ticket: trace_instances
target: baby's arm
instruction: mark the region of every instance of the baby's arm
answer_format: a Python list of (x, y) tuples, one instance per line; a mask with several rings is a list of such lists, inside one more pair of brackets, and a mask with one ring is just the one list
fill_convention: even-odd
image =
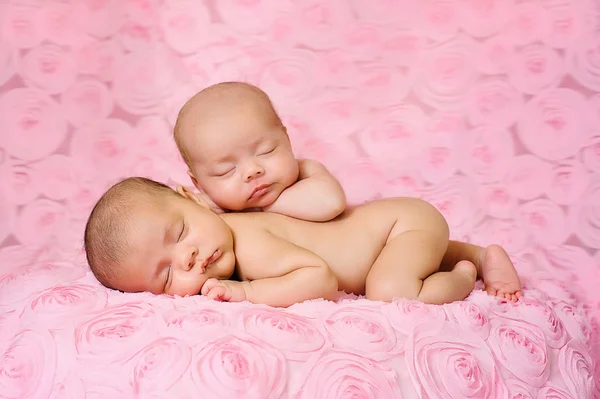
[(247, 300), (253, 303), (281, 307), (286, 307), (299, 302), (315, 298), (333, 299), (337, 293), (338, 287), (337, 279), (324, 260), (314, 253), (268, 233), (268, 237), (261, 239), (259, 261), (250, 263), (260, 267), (246, 268), (243, 274), (250, 281), (208, 280), (203, 286), (202, 293), (210, 298), (228, 301), (240, 301)]
[(265, 211), (273, 212), (309, 221), (327, 221), (336, 217), (344, 211), (346, 206), (346, 199), (343, 189), (339, 183), (322, 164), (313, 160), (298, 160), (299, 168), (299, 181), (284, 190), (276, 201), (269, 206), (264, 208)]

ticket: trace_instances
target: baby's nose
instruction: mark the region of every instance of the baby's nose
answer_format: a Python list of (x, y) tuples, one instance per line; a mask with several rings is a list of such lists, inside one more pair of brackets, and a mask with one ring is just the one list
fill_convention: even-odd
[(246, 171), (244, 180), (247, 182), (251, 181), (251, 180), (264, 174), (264, 170), (260, 165), (256, 164), (249, 166)]
[(196, 260), (197, 252), (197, 251), (194, 247), (187, 252), (187, 256), (185, 256), (182, 260), (182, 266), (184, 270), (189, 271), (194, 265)]

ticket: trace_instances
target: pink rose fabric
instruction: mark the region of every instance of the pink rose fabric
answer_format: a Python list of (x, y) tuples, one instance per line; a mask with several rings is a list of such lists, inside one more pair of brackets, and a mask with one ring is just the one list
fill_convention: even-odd
[(76, 283), (71, 285), (57, 286), (48, 289), (42, 292), (36, 297), (30, 301), (21, 314), (22, 323), (26, 325), (33, 324), (43, 324), (50, 328), (59, 328), (63, 322), (62, 319), (66, 317), (73, 318), (82, 318), (96, 311), (104, 309), (107, 304), (107, 296), (105, 292), (100, 290), (96, 287)]
[(300, 380), (304, 382), (297, 392), (294, 398), (325, 398), (329, 399), (342, 398), (392, 397), (402, 399), (398, 378), (392, 369), (382, 364), (377, 363), (370, 359), (346, 352), (326, 351), (306, 365), (306, 374), (302, 374)]
[(276, 348), (285, 353), (287, 358), (291, 360), (304, 361), (315, 352), (318, 351), (326, 345), (326, 340), (322, 333), (314, 326), (315, 321), (307, 318), (301, 317), (287, 312), (268, 309), (248, 309), (240, 315), (241, 319), (246, 331), (256, 338), (260, 339), (261, 337), (270, 336), (270, 343)]
[(324, 328), (328, 335), (335, 349), (341, 350), (345, 349), (369, 358), (380, 360), (389, 358), (397, 354), (399, 346), (394, 331), (385, 317), (378, 311), (371, 311), (367, 309), (355, 308), (349, 306), (341, 308), (330, 315), (324, 321)]
[(156, 325), (157, 319), (155, 314), (148, 305), (142, 302), (138, 303), (133, 302), (106, 308), (103, 312), (96, 314), (75, 328), (75, 344), (78, 355), (83, 357), (87, 356), (93, 357), (95, 362), (109, 361), (114, 359), (123, 360), (136, 349), (142, 348), (144, 343), (148, 344), (156, 336), (156, 331), (143, 328), (152, 325)]
[(537, 326), (525, 322), (496, 317), (491, 321), (490, 344), (492, 350), (499, 363), (517, 378), (535, 387), (541, 387), (549, 379), (548, 355), (546, 347), (546, 340), (542, 331)]
[(499, 368), (495, 363), (493, 355), (482, 339), (472, 334), (464, 332), (459, 339), (449, 323), (423, 323), (416, 326), (408, 338), (406, 345), (406, 362), (411, 379), (420, 393), (420, 397), (480, 398), (495, 397), (501, 397), (505, 394), (506, 388), (502, 381)]
[(222, 334), (231, 328), (231, 323), (225, 314), (214, 309), (188, 305), (185, 307), (180, 307), (167, 311), (163, 314), (163, 318), (166, 325), (165, 333), (170, 336), (174, 336), (195, 344), (199, 344), (217, 334)]
[(217, 398), (242, 396), (250, 398), (280, 398), (285, 388), (286, 363), (282, 354), (265, 342), (252, 338), (230, 335), (209, 343), (195, 353), (191, 368), (192, 377), (197, 389), (209, 398)]
[(45, 92), (49, 94), (61, 93), (74, 83), (76, 78), (77, 66), (76, 60), (73, 54), (64, 50), (58, 46), (49, 44), (37, 47), (28, 52), (23, 58), (21, 64), (21, 74), (29, 86), (40, 88)]
[[(456, 398), (542, 399), (549, 398), (600, 399), (600, 40), (597, 27), (600, 8), (594, 0), (217, 0), (0, 0), (0, 397), (53, 399), (160, 398), (392, 398), (415, 399)], [(402, 299), (385, 304), (342, 292), (336, 301), (314, 300), (281, 309), (244, 303), (217, 303), (202, 296), (174, 297), (144, 293), (127, 294), (103, 288), (89, 269), (83, 244), (85, 226), (94, 204), (111, 185), (128, 176), (144, 176), (173, 186), (192, 184), (172, 134), (180, 108), (190, 97), (212, 84), (234, 80), (255, 84), (267, 93), (287, 130), (296, 158), (318, 160), (341, 182), (350, 206), (385, 197), (416, 197), (428, 201), (446, 217), (452, 238), (483, 246), (499, 243), (507, 250), (521, 278), (524, 296), (514, 304), (487, 295), (480, 280), (466, 300), (438, 306)]]
[(472, 302), (462, 302), (454, 306), (448, 306), (450, 313), (462, 328), (464, 328), (479, 335), (484, 339), (488, 338), (490, 331), (490, 325), (489, 318), (483, 313), (481, 308)]
[(166, 393), (182, 376), (191, 362), (192, 356), (192, 350), (185, 342), (174, 338), (161, 338), (149, 344), (140, 351), (134, 355), (129, 363), (132, 367), (131, 374), (131, 384), (134, 394), (142, 396), (162, 393)]
[[(3, 125), (6, 133), (0, 136), (0, 142), (10, 155), (26, 161), (36, 160), (49, 155), (59, 147), (65, 138), (67, 131), (66, 118), (55, 100), (46, 93), (35, 88), (16, 88), (4, 93), (0, 100), (0, 118), (4, 121)], [(31, 146), (31, 142), (35, 142), (36, 146)]]
[(0, 369), (8, 371), (0, 374), (0, 384), (3, 396), (12, 399), (27, 397), (36, 398), (48, 397), (53, 387), (53, 379), (56, 372), (57, 349), (51, 333), (47, 330), (36, 331), (32, 330), (24, 330), (15, 335), (13, 339), (5, 343), (0, 351)]
[(585, 349), (577, 344), (570, 342), (560, 350), (558, 361), (561, 373), (570, 392), (573, 397), (590, 397), (594, 387), (594, 383), (592, 373), (592, 362), (591, 358)]

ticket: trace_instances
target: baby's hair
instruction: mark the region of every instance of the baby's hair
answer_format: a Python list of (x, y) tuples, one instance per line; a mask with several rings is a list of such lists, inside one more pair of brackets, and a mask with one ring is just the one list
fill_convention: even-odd
[(127, 239), (128, 233), (132, 227), (132, 210), (137, 205), (141, 204), (141, 199), (146, 199), (150, 201), (159, 199), (164, 196), (174, 195), (175, 191), (163, 184), (143, 177), (131, 177), (123, 180), (109, 188), (96, 203), (87, 221), (84, 236), (84, 247), (88, 263), (91, 270), (100, 283), (109, 288), (114, 288), (113, 283), (118, 276), (120, 270), (119, 266), (124, 259), (129, 249), (130, 244)]
[(204, 111), (210, 115), (210, 107), (216, 107), (223, 106), (228, 107), (237, 102), (243, 101), (256, 100), (260, 101), (270, 107), (278, 121), (281, 125), (281, 121), (268, 95), (261, 89), (249, 83), (230, 81), (232, 82), (221, 82), (205, 88), (189, 99), (180, 110), (175, 124), (173, 133), (175, 142), (184, 161), (188, 167), (191, 167), (191, 160), (185, 146), (182, 141), (182, 126), (190, 124), (190, 117), (197, 120), (205, 116), (196, 114), (198, 106)]

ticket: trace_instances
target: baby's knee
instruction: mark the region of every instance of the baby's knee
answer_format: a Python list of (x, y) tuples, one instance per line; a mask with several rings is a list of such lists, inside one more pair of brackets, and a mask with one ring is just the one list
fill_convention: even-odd
[(402, 298), (415, 300), (418, 298), (422, 285), (422, 280), (418, 279), (404, 279), (401, 281), (391, 278), (379, 279), (370, 279), (368, 278), (366, 282), (365, 293), (365, 297), (370, 300), (390, 302), (395, 298)]

